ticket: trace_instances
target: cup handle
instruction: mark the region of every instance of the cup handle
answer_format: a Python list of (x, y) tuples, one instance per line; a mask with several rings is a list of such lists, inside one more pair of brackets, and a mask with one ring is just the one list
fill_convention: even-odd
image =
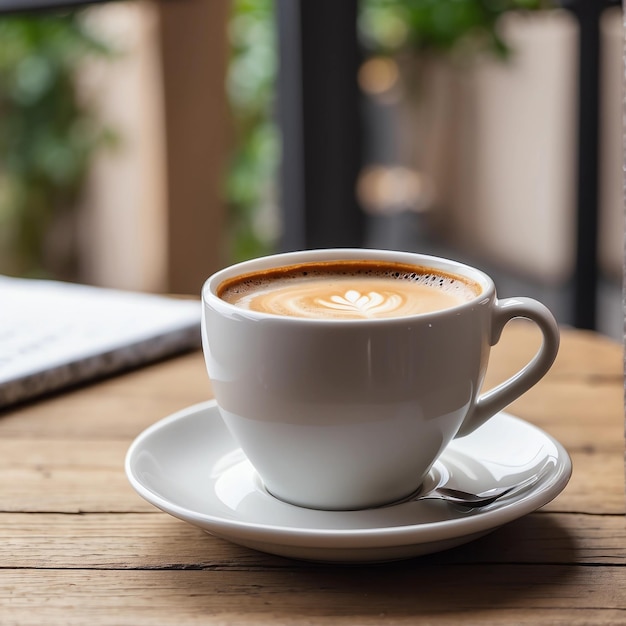
[(523, 368), (510, 378), (493, 389), (481, 395), (476, 401), (455, 437), (462, 437), (469, 434), (537, 383), (548, 371), (552, 365), (558, 352), (560, 337), (557, 323), (549, 309), (534, 299), (523, 297), (495, 300), (492, 318), (490, 345), (494, 346), (499, 340), (504, 326), (514, 318), (526, 318), (536, 323), (543, 335), (542, 344), (532, 360)]

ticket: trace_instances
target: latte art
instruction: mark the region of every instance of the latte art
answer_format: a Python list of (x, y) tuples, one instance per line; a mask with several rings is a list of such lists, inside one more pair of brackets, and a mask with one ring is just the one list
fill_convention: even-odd
[(396, 293), (386, 294), (384, 295), (378, 292), (371, 291), (366, 295), (362, 295), (360, 292), (353, 289), (349, 289), (342, 295), (332, 295), (329, 301), (319, 298), (315, 300), (316, 304), (323, 308), (325, 307), (332, 310), (336, 310), (349, 311), (355, 314), (359, 313), (365, 316), (371, 316), (376, 317), (397, 310), (402, 303), (402, 299), (400, 295)]
[(480, 291), (478, 285), (462, 277), (436, 272), (431, 269), (398, 264), (369, 261), (337, 261), (330, 263), (315, 263), (284, 267), (237, 277), (226, 281), (218, 289), (219, 297), (241, 308), (285, 316), (319, 319), (372, 319), (407, 316), (450, 308), (475, 298)]
[(408, 285), (402, 285), (403, 289), (394, 289), (389, 280), (336, 277), (322, 281), (313, 279), (305, 280), (297, 284), (260, 290), (238, 300), (235, 304), (246, 308), (283, 315), (312, 318), (361, 318), (366, 319), (399, 316), (427, 310), (428, 294), (418, 302), (417, 297), (418, 288), (407, 289)]

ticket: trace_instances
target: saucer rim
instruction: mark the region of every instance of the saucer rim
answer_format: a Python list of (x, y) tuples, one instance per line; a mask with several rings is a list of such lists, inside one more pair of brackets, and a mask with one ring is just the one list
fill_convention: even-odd
[(268, 541), (287, 547), (311, 547), (310, 541), (314, 539), (318, 548), (363, 549), (365, 541), (367, 549), (400, 547), (430, 542), (434, 543), (487, 533), (509, 522), (529, 514), (553, 500), (565, 487), (569, 481), (572, 470), (571, 459), (565, 448), (553, 437), (535, 425), (505, 411), (499, 412), (493, 419), (503, 418), (521, 422), (552, 443), (557, 449), (559, 463), (549, 475), (516, 499), (503, 503), (497, 508), (475, 512), (472, 516), (422, 523), (374, 528), (336, 528), (292, 527), (226, 518), (189, 509), (172, 502), (146, 487), (133, 471), (133, 460), (137, 451), (148, 441), (153, 434), (184, 420), (198, 418), (203, 412), (214, 419), (221, 420), (216, 400), (207, 400), (179, 410), (153, 424), (140, 433), (130, 445), (125, 458), (125, 472), (131, 485), (139, 495), (152, 505), (173, 516), (236, 543), (241, 543), (247, 539), (258, 544)]

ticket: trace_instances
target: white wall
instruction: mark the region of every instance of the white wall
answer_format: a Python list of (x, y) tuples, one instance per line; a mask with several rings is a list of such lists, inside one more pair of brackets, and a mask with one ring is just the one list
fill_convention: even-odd
[[(564, 11), (525, 15), (511, 14), (502, 22), (505, 36), (516, 52), (509, 62), (484, 61), (471, 71), (456, 72), (442, 88), (447, 89), (454, 110), (448, 116), (447, 140), (452, 145), (447, 151), (446, 167), (434, 168), (441, 206), (438, 222), (448, 237), (463, 250), (546, 285), (563, 283), (573, 274), (575, 247), (577, 99), (577, 26), (573, 17)], [(602, 51), (603, 55), (600, 172), (600, 259), (603, 269), (614, 277), (620, 277), (623, 263), (622, 140), (622, 11), (618, 8), (606, 13), (602, 22)]]

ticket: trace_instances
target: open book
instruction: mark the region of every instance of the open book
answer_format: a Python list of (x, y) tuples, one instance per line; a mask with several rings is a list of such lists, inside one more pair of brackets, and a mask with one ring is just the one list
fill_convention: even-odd
[(201, 307), (200, 301), (176, 299), (155, 295), (136, 293), (51, 281), (11, 278), (0, 275), (0, 408), (48, 392), (140, 365), (176, 353), (199, 347)]

